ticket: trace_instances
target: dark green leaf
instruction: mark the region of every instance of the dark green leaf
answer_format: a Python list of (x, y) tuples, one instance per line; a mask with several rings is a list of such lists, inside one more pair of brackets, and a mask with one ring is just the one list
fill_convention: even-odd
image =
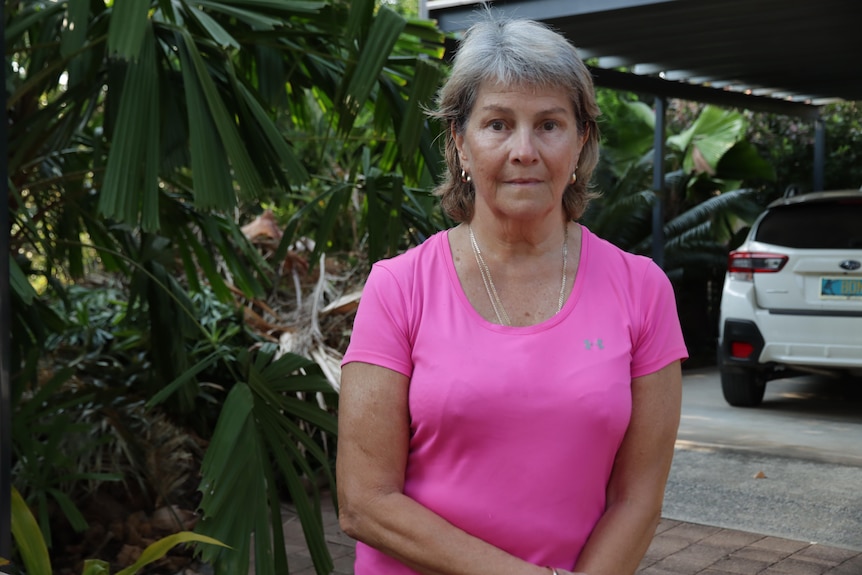
[(136, 224), (143, 210), (143, 229), (154, 230), (158, 228), (157, 196), (159, 192), (157, 182), (159, 129), (158, 114), (158, 76), (155, 59), (155, 46), (151, 28), (144, 29), (146, 39), (139, 59), (129, 64), (121, 95), (118, 121), (124, 128), (116, 134), (108, 160), (99, 207), (100, 213), (122, 222)]
[(342, 115), (339, 127), (340, 133), (347, 133), (351, 127), (361, 107), (364, 106), (392, 49), (406, 25), (405, 19), (395, 12), (384, 7), (379, 10), (363, 43), (356, 67), (347, 79), (349, 82), (345, 91), (342, 102), (346, 113)]
[(216, 21), (205, 12), (188, 3), (187, 7), (188, 13), (205, 29), (212, 39), (216, 43), (223, 48), (231, 47), (235, 49), (240, 49), (240, 43)]
[(126, 60), (133, 60), (137, 58), (142, 47), (146, 43), (145, 38), (146, 31), (150, 24), (148, 16), (150, 5), (150, 0), (114, 0), (113, 11), (110, 21), (108, 40), (109, 51)]

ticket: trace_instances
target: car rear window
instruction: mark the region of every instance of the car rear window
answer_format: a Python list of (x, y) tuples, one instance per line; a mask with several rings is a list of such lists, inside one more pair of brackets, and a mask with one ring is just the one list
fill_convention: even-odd
[(755, 234), (755, 240), (766, 243), (800, 249), (862, 249), (862, 200), (850, 199), (825, 203), (802, 203), (776, 207), (771, 209), (762, 220)]

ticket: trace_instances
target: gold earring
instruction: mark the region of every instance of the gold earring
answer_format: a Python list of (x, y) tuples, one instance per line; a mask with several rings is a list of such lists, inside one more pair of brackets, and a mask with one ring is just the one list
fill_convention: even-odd
[(470, 183), (472, 180), (471, 176), (463, 169), (461, 171), (460, 177), (462, 182), (465, 183)]

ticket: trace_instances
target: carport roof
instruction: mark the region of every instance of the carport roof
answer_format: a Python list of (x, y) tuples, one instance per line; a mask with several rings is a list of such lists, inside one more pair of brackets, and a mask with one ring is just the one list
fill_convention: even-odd
[[(492, 3), (493, 8), (509, 15), (544, 21), (565, 34), (578, 48), (584, 58), (592, 59), (596, 85), (762, 111), (769, 111), (815, 118), (819, 105), (837, 100), (862, 100), (862, 2), (855, 0), (501, 0)], [(465, 29), (476, 17), (481, 3), (458, 0), (426, 0), (427, 16), (437, 20), (441, 29), (450, 33)]]

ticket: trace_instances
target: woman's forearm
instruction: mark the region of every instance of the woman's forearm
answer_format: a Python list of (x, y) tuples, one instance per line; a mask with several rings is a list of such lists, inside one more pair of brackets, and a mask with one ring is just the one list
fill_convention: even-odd
[(596, 526), (582, 552), (574, 570), (591, 575), (631, 575), (635, 573), (654, 536), (661, 514), (661, 507), (654, 504), (623, 501), (609, 507)]
[(528, 563), (461, 530), (402, 493), (380, 494), (358, 505), (346, 504), (341, 505), (340, 516), (341, 527), (347, 535), (381, 551), (403, 563), (418, 572), (428, 575), (465, 575), (487, 573), (498, 575), (549, 575), (551, 570)]
[(590, 575), (633, 575), (649, 546), (660, 518), (665, 489), (671, 466), (680, 414), (681, 392), (681, 374), (679, 362), (674, 362), (654, 373), (634, 379), (632, 383), (633, 409), (628, 429), (618, 452), (608, 485), (606, 510), (594, 529), (578, 560), (575, 571), (582, 571)]

